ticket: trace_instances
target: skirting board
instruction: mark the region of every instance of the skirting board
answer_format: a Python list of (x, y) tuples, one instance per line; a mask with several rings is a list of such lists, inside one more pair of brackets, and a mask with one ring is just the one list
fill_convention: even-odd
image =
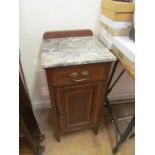
[[(134, 98), (135, 94), (135, 92), (128, 92), (126, 93), (115, 93), (108, 96), (110, 96), (109, 99), (113, 101), (117, 100), (130, 99)], [(32, 104), (34, 111), (36, 109), (40, 109), (51, 108), (51, 105), (50, 100), (46, 100), (48, 101), (33, 101)]]
[(32, 104), (34, 111), (36, 109), (40, 109), (51, 108), (51, 105), (50, 100), (45, 100), (47, 101), (33, 101)]

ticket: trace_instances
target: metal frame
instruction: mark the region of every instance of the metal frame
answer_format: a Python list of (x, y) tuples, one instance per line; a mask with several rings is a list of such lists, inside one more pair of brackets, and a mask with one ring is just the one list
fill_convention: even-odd
[[(112, 90), (113, 88), (117, 83), (124, 73), (125, 71), (125, 69), (122, 69), (122, 70), (116, 78), (112, 84), (112, 81), (118, 64), (118, 60), (117, 60), (114, 65), (110, 76), (107, 88), (106, 96), (105, 101), (105, 108), (106, 106), (109, 112), (113, 122), (116, 128), (116, 132), (117, 132), (119, 137), (120, 137), (118, 141), (117, 140), (116, 145), (113, 149), (113, 153), (116, 153), (118, 150), (121, 144), (127, 139), (135, 125), (135, 114), (132, 118), (132, 119), (123, 133), (122, 134), (119, 128), (118, 121), (123, 120), (121, 119), (125, 119), (127, 118), (120, 118), (118, 119), (113, 112), (111, 108), (110, 102), (108, 96)], [(130, 138), (135, 136), (134, 135), (134, 134), (130, 136)], [(128, 120), (129, 118), (127, 117)], [(131, 116), (130, 117), (131, 119)]]

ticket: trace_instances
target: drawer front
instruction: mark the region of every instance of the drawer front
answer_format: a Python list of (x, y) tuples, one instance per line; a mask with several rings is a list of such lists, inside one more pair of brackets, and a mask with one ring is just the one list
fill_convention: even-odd
[(48, 81), (51, 81), (53, 86), (59, 86), (63, 85), (74, 84), (88, 82), (93, 81), (104, 80), (106, 78), (108, 70), (109, 70), (110, 64), (111, 63), (99, 63), (101, 64), (97, 64), (81, 65), (75, 66), (59, 67), (51, 69), (46, 70), (47, 72)]

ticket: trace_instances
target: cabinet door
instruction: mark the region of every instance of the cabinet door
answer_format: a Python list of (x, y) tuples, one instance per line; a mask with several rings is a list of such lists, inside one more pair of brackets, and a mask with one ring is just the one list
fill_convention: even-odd
[(60, 128), (62, 132), (69, 131), (71, 131), (95, 126), (99, 118), (99, 115), (102, 110), (103, 98), (103, 82), (94, 82), (96, 83), (76, 85), (63, 87), (61, 87), (55, 88), (56, 98), (56, 102), (57, 110), (59, 118)]

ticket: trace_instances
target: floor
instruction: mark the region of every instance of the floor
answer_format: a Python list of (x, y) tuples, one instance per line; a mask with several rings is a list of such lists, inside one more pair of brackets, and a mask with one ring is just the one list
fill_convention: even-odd
[[(61, 142), (59, 143), (56, 141), (54, 136), (53, 135), (52, 117), (51, 110), (49, 109), (41, 109), (36, 111), (36, 115), (42, 132), (45, 134), (45, 139), (42, 144), (43, 145), (45, 146), (45, 150), (43, 154), (44, 155), (112, 155), (112, 148), (114, 147), (116, 140), (116, 131), (112, 122), (109, 115), (108, 111), (105, 109), (104, 115), (102, 120), (101, 123), (98, 135), (96, 136), (91, 129), (81, 130), (83, 131), (78, 131), (62, 135), (61, 138)], [(134, 113), (134, 104), (129, 103), (127, 104), (113, 105), (113, 109), (117, 114), (118, 117), (121, 117), (125, 115), (130, 115)], [(134, 155), (135, 153), (135, 140), (133, 137), (132, 139), (128, 139), (121, 147), (119, 151), (115, 154), (118, 155)], [(28, 149), (28, 147), (24, 147), (24, 149), (20, 149), (20, 155), (32, 155), (31, 150)], [(122, 121), (119, 123), (122, 130), (126, 127), (129, 121), (125, 120), (127, 121)]]

